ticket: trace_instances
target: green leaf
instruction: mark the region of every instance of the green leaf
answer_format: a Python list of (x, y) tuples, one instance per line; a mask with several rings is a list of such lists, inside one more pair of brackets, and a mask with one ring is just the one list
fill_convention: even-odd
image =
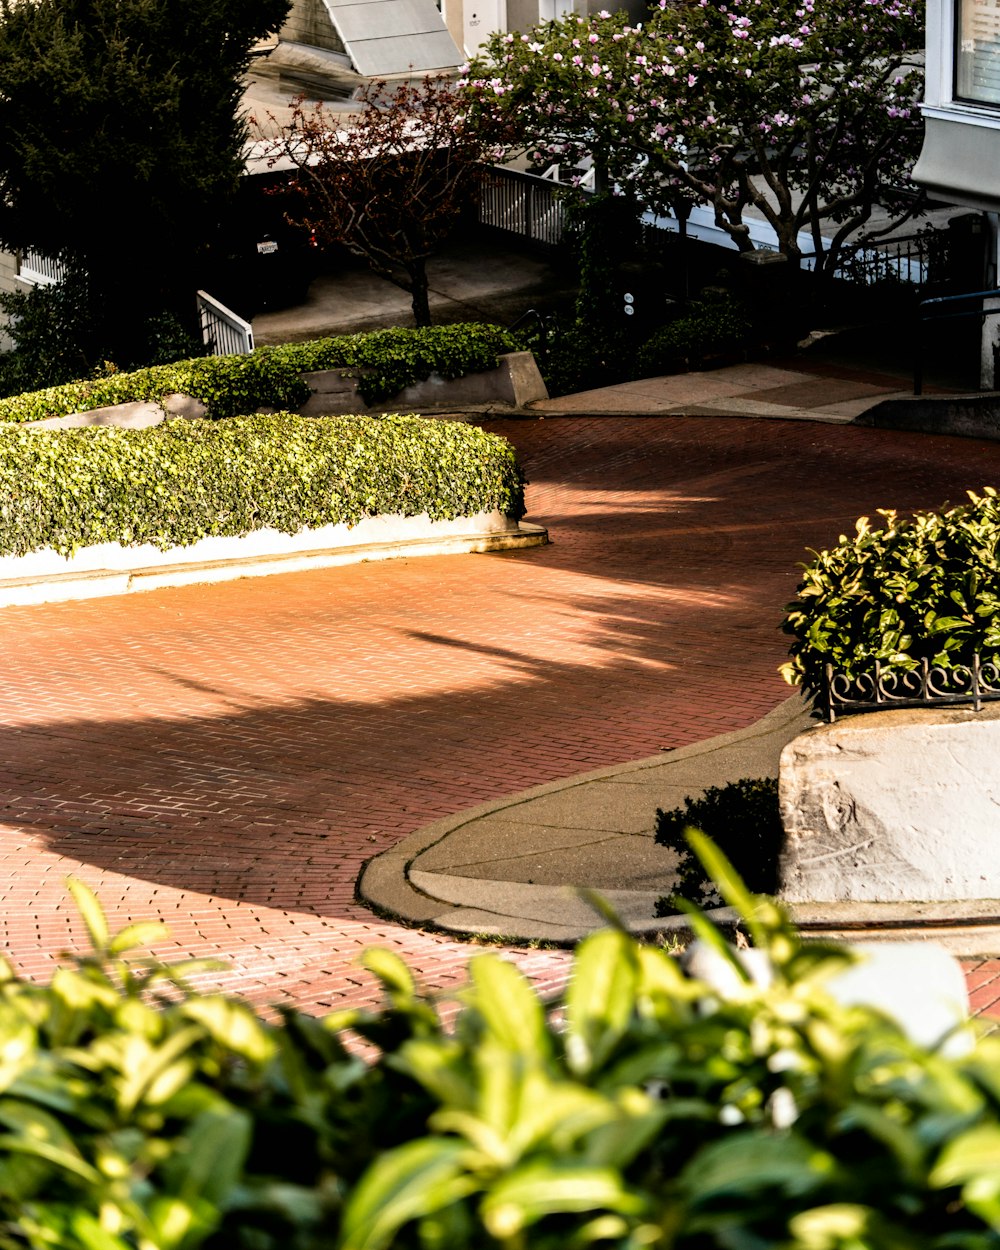
[(81, 881), (72, 877), (67, 879), (67, 885), (85, 925), (95, 953), (102, 954), (108, 951), (109, 932), (107, 921), (102, 908), (95, 894)]
[(929, 1184), (937, 1189), (963, 1183), (983, 1175), (1000, 1176), (1000, 1128), (994, 1124), (984, 1124), (967, 1130), (945, 1146), (929, 1176)]
[(754, 945), (762, 949), (766, 948), (768, 935), (757, 918), (758, 900), (745, 886), (728, 859), (715, 844), (698, 829), (690, 827), (685, 830), (685, 835), (698, 858), (728, 904), (736, 909), (746, 924)]
[(252, 1117), (245, 1111), (233, 1107), (200, 1115), (185, 1128), (182, 1141), (177, 1144), (163, 1172), (171, 1194), (189, 1204), (203, 1198), (216, 1207), (226, 1207), (229, 1194), (239, 1180), (251, 1144), (253, 1129)]
[(548, 1215), (604, 1211), (637, 1217), (644, 1209), (643, 1199), (627, 1187), (621, 1174), (615, 1169), (592, 1167), (567, 1161), (555, 1160), (551, 1163), (538, 1162), (516, 1169), (496, 1182), (483, 1200), (480, 1210), (484, 1225), (491, 1235), (501, 1241), (511, 1237)]
[(248, 1005), (221, 995), (203, 995), (184, 1002), (179, 1009), (184, 1016), (202, 1025), (218, 1044), (256, 1064), (263, 1064), (276, 1053), (276, 1043)]
[(615, 930), (604, 930), (591, 935), (577, 948), (570, 979), (565, 995), (566, 1019), (565, 1045), (567, 1060), (573, 1072), (584, 1075), (603, 1065), (626, 1031), (635, 1006), (635, 997), (639, 974), (634, 943), (629, 937)]
[(506, 1048), (541, 1061), (549, 1058), (552, 1048), (546, 1025), (545, 1014), (537, 995), (527, 980), (514, 965), (494, 955), (479, 955), (470, 960), (469, 971), (475, 992), (472, 1002), (493, 1036)]
[(461, 1161), (466, 1148), (462, 1142), (423, 1137), (378, 1157), (364, 1174), (350, 1195), (344, 1211), (341, 1239), (342, 1250), (382, 1250), (391, 1244), (397, 1232), (408, 1222), (426, 1217), (475, 1191), (478, 1183), (464, 1172)]
[(70, 1215), (70, 1227), (83, 1250), (131, 1250), (131, 1239), (120, 1238), (103, 1227), (89, 1211), (77, 1210)]
[(127, 926), (114, 935), (108, 946), (109, 953), (118, 955), (134, 949), (149, 947), (169, 936), (169, 928), (161, 922), (141, 922)]
[(91, 1185), (99, 1185), (101, 1181), (100, 1174), (86, 1162), (77, 1150), (59, 1145), (47, 1140), (0, 1133), (0, 1153), (4, 1150), (20, 1153), (44, 1160), (78, 1177)]
[(739, 1202), (758, 1197), (764, 1191), (774, 1191), (775, 1196), (802, 1198), (827, 1183), (837, 1168), (831, 1154), (792, 1134), (768, 1136), (744, 1131), (729, 1135), (703, 1147), (684, 1169), (679, 1179), (689, 1203), (705, 1208), (731, 1201)]
[(368, 947), (363, 953), (359, 961), (364, 968), (378, 978), (385, 988), (393, 995), (405, 999), (414, 998), (416, 991), (415, 982), (405, 961), (394, 952), (382, 947)]
[(182, 1029), (157, 1046), (147, 1044), (140, 1047), (138, 1037), (129, 1039), (133, 1044), (129, 1054), (118, 1093), (118, 1105), (125, 1114), (132, 1111), (143, 1098), (154, 1104), (166, 1101), (183, 1083), (194, 1066), (185, 1060), (186, 1052), (203, 1040), (202, 1028), (193, 1025)]

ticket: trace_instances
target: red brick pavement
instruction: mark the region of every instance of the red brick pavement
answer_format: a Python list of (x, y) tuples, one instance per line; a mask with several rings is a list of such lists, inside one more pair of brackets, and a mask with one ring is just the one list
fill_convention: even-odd
[[(822, 425), (743, 420), (646, 418), (494, 422), (519, 448), (530, 477), (529, 516), (549, 526), (554, 545), (524, 553), (406, 560), (0, 612), (5, 679), (0, 690), (0, 896), (5, 900), (0, 939), (26, 974), (44, 976), (80, 929), (62, 884), (71, 872), (94, 886), (115, 919), (163, 917), (173, 934), (161, 950), (222, 957), (232, 966), (220, 982), (256, 1002), (293, 1001), (311, 1012), (371, 1000), (374, 990), (354, 962), (365, 944), (382, 943), (403, 953), (432, 988), (459, 981), (469, 946), (382, 920), (355, 902), (354, 883), (363, 860), (432, 820), (511, 792), (747, 725), (787, 694), (774, 673), (785, 652), (778, 624), (806, 546), (827, 544), (858, 515), (882, 506), (935, 506), (1000, 477), (1000, 445)], [(540, 986), (558, 985), (567, 960), (561, 951), (511, 953)], [(1000, 1012), (1000, 962), (969, 965), (978, 1009)]]

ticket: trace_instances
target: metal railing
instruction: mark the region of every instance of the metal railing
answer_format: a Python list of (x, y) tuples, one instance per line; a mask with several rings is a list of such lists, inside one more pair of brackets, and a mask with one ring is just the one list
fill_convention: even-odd
[(203, 341), (213, 355), (250, 354), (254, 349), (253, 329), (251, 325), (204, 291), (198, 290), (197, 295), (197, 305)]
[(852, 676), (835, 670), (832, 664), (825, 665), (824, 699), (827, 719), (832, 723), (839, 713), (861, 713), (887, 709), (969, 704), (978, 712), (984, 703), (1000, 700), (1000, 665), (990, 660), (983, 660), (974, 652), (971, 665), (946, 668), (931, 665), (925, 657), (916, 669), (904, 669), (875, 661), (872, 671)]
[[(866, 286), (871, 286), (881, 282), (892, 282), (909, 286), (923, 286), (931, 282), (943, 280), (947, 274), (950, 238), (948, 232), (930, 227), (911, 235), (896, 237), (881, 242), (863, 241), (842, 249), (832, 276)], [(802, 255), (803, 268), (814, 268), (817, 260), (816, 252)]]
[(973, 300), (1000, 299), (1000, 288), (947, 296), (930, 298), (920, 301), (918, 306), (914, 353), (913, 386), (913, 393), (916, 397), (922, 394), (923, 385), (924, 330), (926, 324), (930, 321), (950, 320), (971, 317), (983, 318), (1000, 314), (1000, 307), (990, 308), (979, 307), (959, 312), (925, 312), (927, 308)]
[(573, 190), (538, 176), (494, 166), (486, 172), (481, 182), (478, 215), (480, 224), (553, 248), (561, 241), (565, 225), (565, 196)]

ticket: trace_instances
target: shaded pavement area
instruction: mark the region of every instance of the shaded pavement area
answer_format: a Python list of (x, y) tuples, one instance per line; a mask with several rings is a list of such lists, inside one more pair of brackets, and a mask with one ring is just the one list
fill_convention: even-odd
[[(528, 472), (528, 518), (549, 527), (552, 546), (519, 553), (409, 559), (0, 612), (5, 679), (0, 690), (0, 892), (4, 901), (1, 941), (23, 972), (47, 976), (59, 951), (83, 936), (62, 883), (72, 873), (92, 885), (116, 922), (161, 916), (172, 928), (161, 954), (218, 955), (232, 966), (217, 982), (259, 1004), (288, 1001), (311, 1011), (373, 1001), (375, 990), (354, 962), (361, 947), (376, 942), (402, 952), (430, 988), (460, 982), (469, 944), (380, 918), (355, 900), (355, 882), (365, 861), (431, 822), (518, 791), (751, 725), (787, 698), (775, 671), (786, 650), (778, 625), (807, 547), (827, 545), (861, 513), (937, 505), (1000, 478), (1000, 444), (825, 424), (716, 417), (548, 418), (484, 422), (513, 441)], [(511, 955), (543, 989), (559, 985), (568, 959), (562, 950), (512, 950)], [(1000, 993), (1000, 964), (987, 960), (969, 970), (977, 1007), (991, 1007)]]

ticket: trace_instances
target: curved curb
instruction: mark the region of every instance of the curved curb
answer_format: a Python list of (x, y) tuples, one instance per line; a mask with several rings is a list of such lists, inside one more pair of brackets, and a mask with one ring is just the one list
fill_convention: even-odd
[(197, 561), (171, 565), (89, 569), (0, 579), (0, 608), (118, 595), (139, 591), (216, 582), (404, 557), (516, 550), (548, 544), (548, 532), (544, 527), (521, 521), (513, 529), (467, 533), (428, 534), (417, 538), (319, 547), (315, 549)]
[[(457, 934), (499, 936), (512, 942), (542, 940), (569, 946), (606, 922), (583, 885), (541, 885), (437, 870), (421, 866), (421, 856), (458, 835), (476, 838), (475, 824), (510, 813), (510, 826), (530, 822), (529, 806), (552, 796), (567, 796), (580, 826), (593, 822), (592, 811), (602, 783), (642, 781), (645, 774), (659, 785), (677, 765), (689, 793), (699, 788), (684, 765), (705, 777), (705, 785), (716, 784), (727, 769), (732, 779), (745, 774), (738, 761), (749, 754), (759, 760), (769, 749), (775, 752), (810, 723), (808, 706), (795, 694), (754, 724), (671, 752), (574, 776), (489, 802), (426, 826), (366, 863), (358, 880), (357, 897), (383, 914), (407, 923)], [(986, 899), (956, 902), (840, 903), (784, 904), (804, 936), (816, 940), (879, 941), (934, 941), (958, 956), (990, 957), (1000, 952), (1000, 900)], [(655, 898), (665, 892), (667, 868), (663, 887), (657, 890), (596, 890), (633, 934), (653, 940), (687, 943), (692, 936), (686, 916), (653, 917)], [(716, 908), (706, 914), (725, 931), (737, 929), (740, 916), (731, 908)], [(480, 833), (483, 862), (503, 859), (489, 824)], [(613, 852), (620, 858), (630, 853), (629, 834), (619, 834)], [(561, 836), (569, 826), (565, 822), (555, 832)]]
[[(604, 923), (601, 914), (585, 899), (585, 886), (559, 886), (474, 878), (422, 868), (419, 857), (482, 820), (522, 809), (551, 796), (570, 796), (584, 825), (601, 783), (651, 780), (665, 770), (692, 763), (707, 774), (752, 747), (773, 748), (773, 755), (808, 723), (809, 715), (800, 695), (795, 694), (753, 725), (645, 759), (603, 768), (542, 785), (477, 806), (427, 825), (367, 862), (358, 878), (357, 897), (380, 913), (408, 923), (464, 934), (494, 934), (517, 940), (544, 940), (571, 944)], [(599, 889), (600, 894), (634, 933), (659, 932), (665, 923), (652, 917), (656, 898), (665, 892), (669, 869), (664, 863), (664, 885), (656, 889)], [(487, 853), (496, 850), (487, 831), (483, 832)], [(617, 845), (618, 856), (629, 851), (627, 845)], [(684, 788), (697, 789), (697, 783), (684, 782)]]
[[(783, 904), (802, 934), (809, 939), (820, 941), (884, 941), (897, 942), (932, 941), (960, 957), (993, 958), (1000, 952), (1000, 899), (979, 899), (948, 903), (905, 902), (901, 903), (799, 903)], [(692, 936), (686, 916), (675, 916), (660, 920), (655, 927), (657, 934), (685, 944)], [(740, 928), (740, 917), (732, 907), (709, 909), (705, 914), (724, 931)]]

